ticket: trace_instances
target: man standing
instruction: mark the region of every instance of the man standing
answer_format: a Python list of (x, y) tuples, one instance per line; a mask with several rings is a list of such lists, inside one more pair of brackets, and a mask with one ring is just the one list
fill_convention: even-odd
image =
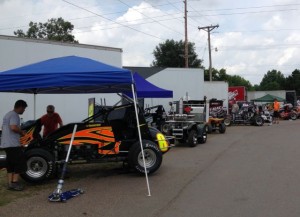
[(276, 124), (276, 123), (279, 124), (279, 114), (280, 104), (276, 98), (274, 99), (273, 108), (273, 112), (274, 110), (273, 117), (274, 115), (273, 123)]
[(232, 119), (234, 123), (235, 121), (236, 115), (239, 111), (239, 106), (235, 100), (234, 101), (232, 105), (231, 111), (232, 115)]
[(55, 112), (55, 107), (52, 105), (48, 105), (47, 108), (47, 114), (43, 115), (41, 118), (41, 123), (44, 127), (43, 132), (43, 137), (45, 137), (47, 136), (58, 128), (58, 125), (60, 128), (63, 124), (62, 120), (59, 114)]
[(21, 100), (15, 101), (14, 109), (6, 114), (3, 119), (2, 131), (1, 142), (1, 147), (5, 150), (6, 154), (7, 168), (8, 188), (9, 190), (22, 191), (23, 187), (19, 182), (19, 174), (26, 172), (27, 168), (25, 157), (21, 145), (20, 140), (20, 136), (22, 136), (26, 133), (20, 129), (20, 119), (19, 115), (23, 114), (27, 105), (26, 101)]

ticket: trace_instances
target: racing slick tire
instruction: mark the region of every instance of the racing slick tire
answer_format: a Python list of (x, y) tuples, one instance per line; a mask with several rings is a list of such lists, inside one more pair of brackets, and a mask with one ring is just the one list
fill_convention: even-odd
[(197, 131), (193, 129), (188, 133), (188, 145), (191, 147), (195, 147), (198, 143), (198, 138)]
[(222, 122), (219, 126), (219, 133), (223, 134), (224, 132), (225, 134), (226, 129), (226, 125), (223, 123)]
[(264, 123), (264, 121), (262, 117), (260, 116), (256, 116), (254, 121), (256, 126), (262, 126)]
[[(147, 140), (142, 140), (144, 153), (146, 169), (147, 173), (150, 174), (156, 171), (161, 166), (162, 160), (162, 153), (154, 142)], [(136, 142), (129, 150), (128, 158), (129, 164), (130, 167), (136, 171), (143, 174), (145, 173), (145, 171), (143, 159), (140, 142)]]
[(25, 181), (32, 183), (40, 183), (52, 177), (55, 173), (55, 163), (54, 156), (48, 151), (44, 149), (38, 148), (34, 148), (36, 149), (31, 149), (25, 152), (25, 155), (27, 167), (27, 171), (24, 173), (20, 175)]

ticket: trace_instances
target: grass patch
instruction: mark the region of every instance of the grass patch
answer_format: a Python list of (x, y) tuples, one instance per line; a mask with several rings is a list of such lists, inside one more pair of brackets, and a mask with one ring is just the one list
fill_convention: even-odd
[(8, 204), (20, 198), (28, 197), (29, 196), (33, 196), (37, 194), (40, 190), (45, 189), (49, 189), (53, 188), (55, 182), (54, 180), (50, 180), (50, 181), (44, 184), (37, 185), (33, 185), (26, 183), (21, 179), (20, 181), (25, 184), (25, 190), (20, 192), (7, 190), (7, 174), (5, 169), (4, 169), (0, 171), (0, 196), (1, 194), (0, 201), (0, 207)]
[[(31, 197), (36, 195), (42, 190), (49, 189), (49, 194), (54, 191), (57, 185), (58, 178), (52, 179), (45, 182), (41, 184), (33, 184), (27, 183), (21, 179), (20, 182), (24, 183), (25, 187), (24, 191), (19, 192), (7, 190), (7, 174), (5, 168), (0, 171), (0, 207), (4, 206), (21, 198), (27, 197)], [(98, 176), (105, 177), (122, 173), (124, 173), (124, 170), (122, 170), (122, 163), (111, 163), (89, 164), (71, 164), (67, 167), (70, 169), (70, 177), (66, 180), (68, 183), (75, 182), (79, 180), (96, 174)]]

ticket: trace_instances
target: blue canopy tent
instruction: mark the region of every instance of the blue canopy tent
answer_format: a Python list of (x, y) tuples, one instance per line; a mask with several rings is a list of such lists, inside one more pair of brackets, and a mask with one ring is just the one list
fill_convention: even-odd
[[(0, 75), (0, 92), (7, 92), (30, 93), (35, 95), (38, 94), (50, 94), (83, 93), (119, 93), (132, 90), (136, 113), (137, 125), (140, 126), (138, 118), (135, 93), (135, 88), (133, 78), (131, 71), (109, 65), (87, 58), (75, 56), (67, 56), (65, 57), (55, 58), (17, 68), (1, 72)], [(149, 197), (150, 195), (150, 191), (144, 156), (144, 152), (142, 152)], [(138, 126), (138, 131), (141, 148), (143, 151), (140, 129)]]
[(57, 94), (64, 93), (112, 93), (126, 91), (130, 91), (133, 80), (131, 72), (129, 70), (116, 67), (109, 65), (87, 58), (75, 56), (67, 56), (65, 57), (55, 58), (32, 64), (6, 71), (0, 73), (0, 92), (17, 92), (22, 93), (47, 94), (52, 93)]
[[(154, 85), (145, 79), (137, 73), (134, 73), (133, 78), (136, 86), (136, 90), (137, 98), (172, 98), (173, 96), (173, 91), (160, 88)], [(132, 92), (131, 92), (128, 91), (123, 93), (127, 95), (127, 96), (132, 97)]]

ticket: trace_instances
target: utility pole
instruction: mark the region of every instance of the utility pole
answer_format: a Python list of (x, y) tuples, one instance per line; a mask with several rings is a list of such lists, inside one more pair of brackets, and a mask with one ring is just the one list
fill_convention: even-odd
[(210, 26), (202, 27), (198, 27), (199, 30), (203, 29), (203, 30), (208, 32), (208, 39), (209, 55), (209, 81), (212, 81), (212, 67), (211, 52), (210, 37), (210, 32), (214, 29), (219, 27), (219, 25), (212, 26), (212, 25)]
[(185, 51), (184, 55), (185, 61), (185, 68), (188, 68), (188, 56), (189, 58), (188, 53), (188, 43), (187, 28), (187, 0), (184, 0), (184, 12), (185, 16), (184, 14), (185, 24)]

